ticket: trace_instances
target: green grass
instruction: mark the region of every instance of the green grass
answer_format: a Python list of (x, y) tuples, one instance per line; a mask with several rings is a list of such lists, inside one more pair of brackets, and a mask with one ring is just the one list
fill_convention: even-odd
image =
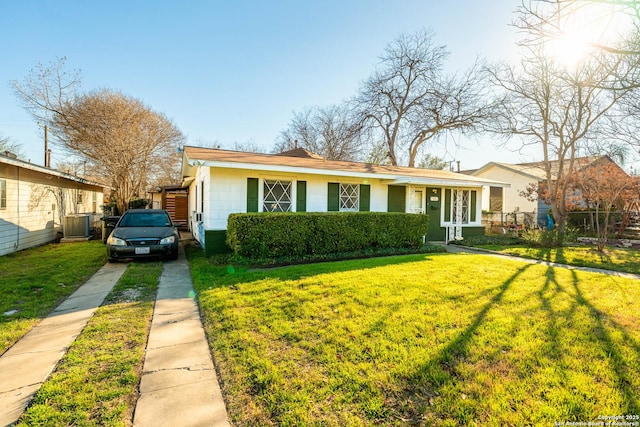
[[(0, 301), (0, 354), (4, 353), (13, 344), (98, 270), (107, 260), (105, 246), (97, 241), (75, 243), (55, 244), (29, 249), (0, 257), (0, 287), (2, 294)], [(2, 313), (18, 310), (15, 314), (7, 315)]]
[(147, 337), (151, 322), (155, 294), (163, 263), (131, 263), (123, 276), (88, 323), (86, 327), (74, 342), (56, 370), (36, 394), (32, 403), (20, 420), (18, 426), (122, 426), (131, 425), (133, 412), (138, 394), (138, 386), (141, 374)]
[(640, 252), (636, 249), (607, 247), (604, 252), (598, 252), (594, 247), (588, 246), (571, 246), (556, 248), (533, 248), (522, 246), (482, 245), (478, 247), (495, 251), (506, 254), (527, 258), (578, 266), (597, 268), (616, 271), (640, 274)]
[(249, 258), (231, 253), (215, 255), (211, 258), (217, 263), (224, 264), (232, 264), (258, 268), (263, 267), (270, 268), (278, 266), (305, 264), (354, 259), (364, 259), (374, 257), (378, 257), (413, 254), (443, 253), (447, 251), (442, 245), (434, 245), (426, 244), (418, 248), (374, 248), (348, 252), (344, 252), (325, 254), (312, 254), (301, 256), (291, 256), (275, 258)]
[(188, 251), (202, 313), (232, 422), (236, 425), (436, 425), (549, 425), (563, 421), (595, 421), (599, 415), (640, 414), (640, 283), (633, 280), (476, 255), (431, 254), (351, 261), (282, 268), (260, 272), (212, 265), (197, 251)]

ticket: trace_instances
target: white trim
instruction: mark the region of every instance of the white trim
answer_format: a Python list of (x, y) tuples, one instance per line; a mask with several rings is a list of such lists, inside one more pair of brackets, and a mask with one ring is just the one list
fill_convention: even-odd
[[(482, 194), (482, 188), (478, 193), (478, 188), (472, 187), (456, 187), (450, 188), (442, 188), (441, 191), (441, 226), (446, 228), (459, 226), (463, 228), (466, 227), (482, 227), (482, 204), (480, 195)], [(476, 191), (476, 220), (474, 221), (469, 220), (468, 222), (459, 224), (453, 221), (453, 211), (452, 207), (454, 202), (453, 191)], [(449, 206), (445, 207), (445, 192), (447, 189), (451, 190), (451, 200)], [(449, 209), (450, 215), (450, 221), (445, 221), (445, 209)], [(469, 213), (471, 213), (471, 197), (469, 200)]]
[(487, 185), (509, 187), (510, 184), (463, 175), (460, 175), (461, 179), (446, 179), (422, 177), (401, 177), (397, 174), (368, 172), (354, 172), (345, 170), (319, 169), (282, 165), (268, 165), (255, 163), (225, 162), (209, 160), (188, 159), (188, 165), (193, 166), (238, 169), (267, 172), (299, 174), (304, 174), (328, 176), (351, 177), (357, 179), (373, 179), (388, 180), (390, 185), (403, 185), (414, 184), (436, 186), (436, 185), (449, 186), (469, 186), (480, 187)]

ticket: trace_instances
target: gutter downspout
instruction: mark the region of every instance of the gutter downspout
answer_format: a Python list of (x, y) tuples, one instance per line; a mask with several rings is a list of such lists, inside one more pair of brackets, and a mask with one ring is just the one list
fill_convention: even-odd
[(17, 216), (16, 237), (16, 241), (14, 244), (14, 251), (17, 251), (20, 243), (20, 168), (18, 167), (16, 168), (17, 174), (17, 199), (16, 210)]

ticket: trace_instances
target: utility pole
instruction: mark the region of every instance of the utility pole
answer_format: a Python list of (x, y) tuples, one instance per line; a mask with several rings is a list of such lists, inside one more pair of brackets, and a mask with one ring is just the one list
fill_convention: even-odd
[(44, 124), (44, 154), (45, 156), (44, 161), (44, 165), (46, 168), (50, 167), (49, 162), (50, 154), (49, 156), (48, 141), (48, 125)]

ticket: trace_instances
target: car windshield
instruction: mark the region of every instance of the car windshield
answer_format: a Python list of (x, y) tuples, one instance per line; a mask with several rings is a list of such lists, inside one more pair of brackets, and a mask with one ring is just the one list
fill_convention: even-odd
[(165, 213), (133, 213), (129, 214), (125, 214), (119, 223), (119, 227), (166, 227), (171, 226), (170, 218)]

